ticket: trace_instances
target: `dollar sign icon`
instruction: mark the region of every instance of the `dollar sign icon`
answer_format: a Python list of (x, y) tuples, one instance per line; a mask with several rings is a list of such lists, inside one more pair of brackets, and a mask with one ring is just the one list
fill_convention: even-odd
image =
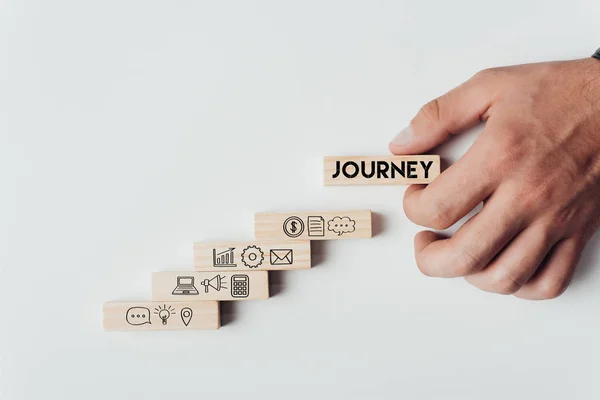
[(294, 238), (299, 237), (303, 233), (304, 229), (304, 222), (298, 216), (293, 216), (286, 219), (283, 224), (283, 229), (285, 234), (289, 237)]

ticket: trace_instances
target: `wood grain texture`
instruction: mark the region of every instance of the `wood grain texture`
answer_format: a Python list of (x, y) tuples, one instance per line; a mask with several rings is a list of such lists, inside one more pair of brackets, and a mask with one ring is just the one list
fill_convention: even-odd
[(329, 240), (363, 238), (372, 238), (372, 223), (370, 210), (350, 210), (348, 211), (324, 211), (277, 213), (256, 213), (254, 223), (255, 236), (257, 239), (286, 240), (306, 239), (313, 240)]
[(393, 185), (426, 184), (432, 182), (440, 173), (440, 155), (412, 155), (410, 156), (346, 156), (340, 157), (330, 156), (324, 157), (324, 185), (328, 186), (335, 185)]
[(310, 241), (257, 241), (235, 242), (200, 242), (194, 243), (194, 269), (200, 271), (222, 271), (267, 270), (284, 270), (307, 269), (311, 267), (311, 253)]
[(219, 305), (217, 301), (186, 302), (145, 302), (108, 302), (103, 304), (103, 325), (105, 330), (116, 330), (120, 331), (135, 330), (139, 331), (156, 330), (217, 330), (220, 326)]
[(170, 272), (155, 272), (152, 276), (152, 301), (193, 301), (216, 300), (222, 301), (235, 300), (254, 300), (265, 299), (269, 297), (268, 275), (267, 271), (250, 271), (228, 272), (224, 271), (206, 272), (194, 271)]

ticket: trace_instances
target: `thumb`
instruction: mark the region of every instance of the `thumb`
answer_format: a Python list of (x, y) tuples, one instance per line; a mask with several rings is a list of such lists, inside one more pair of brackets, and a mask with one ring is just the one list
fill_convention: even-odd
[(402, 130), (389, 144), (390, 151), (396, 155), (424, 153), (445, 142), (453, 134), (459, 133), (479, 123), (484, 117), (491, 105), (494, 94), (494, 84), (497, 79), (494, 73), (487, 70), (477, 74), (469, 80), (440, 97), (429, 102), (421, 108), (408, 127)]

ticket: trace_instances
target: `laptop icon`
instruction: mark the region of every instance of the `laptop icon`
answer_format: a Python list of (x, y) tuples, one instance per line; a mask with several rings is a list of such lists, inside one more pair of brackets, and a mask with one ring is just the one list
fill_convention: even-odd
[(177, 276), (177, 287), (173, 290), (172, 295), (198, 295), (199, 293), (194, 284), (194, 276)]

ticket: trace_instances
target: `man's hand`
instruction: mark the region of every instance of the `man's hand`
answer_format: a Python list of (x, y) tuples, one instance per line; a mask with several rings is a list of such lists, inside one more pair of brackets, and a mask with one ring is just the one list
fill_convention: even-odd
[(460, 86), (423, 107), (408, 127), (390, 143), (390, 150), (397, 155), (426, 153), (454, 135), (486, 120), (485, 129), (465, 155), (428, 186), (415, 185), (408, 188), (404, 200), (404, 209), (409, 219), (420, 225), (436, 229), (446, 229), (466, 215), (480, 203), (484, 203), (482, 210), (461, 227), (452, 238), (445, 238), (431, 231), (420, 232), (415, 238), (416, 261), (421, 271), (427, 276), (448, 277), (465, 276), (470, 283), (483, 290), (531, 299), (547, 299), (559, 296), (567, 287), (584, 246), (600, 225), (600, 60), (591, 59), (524, 65), (482, 71)]

